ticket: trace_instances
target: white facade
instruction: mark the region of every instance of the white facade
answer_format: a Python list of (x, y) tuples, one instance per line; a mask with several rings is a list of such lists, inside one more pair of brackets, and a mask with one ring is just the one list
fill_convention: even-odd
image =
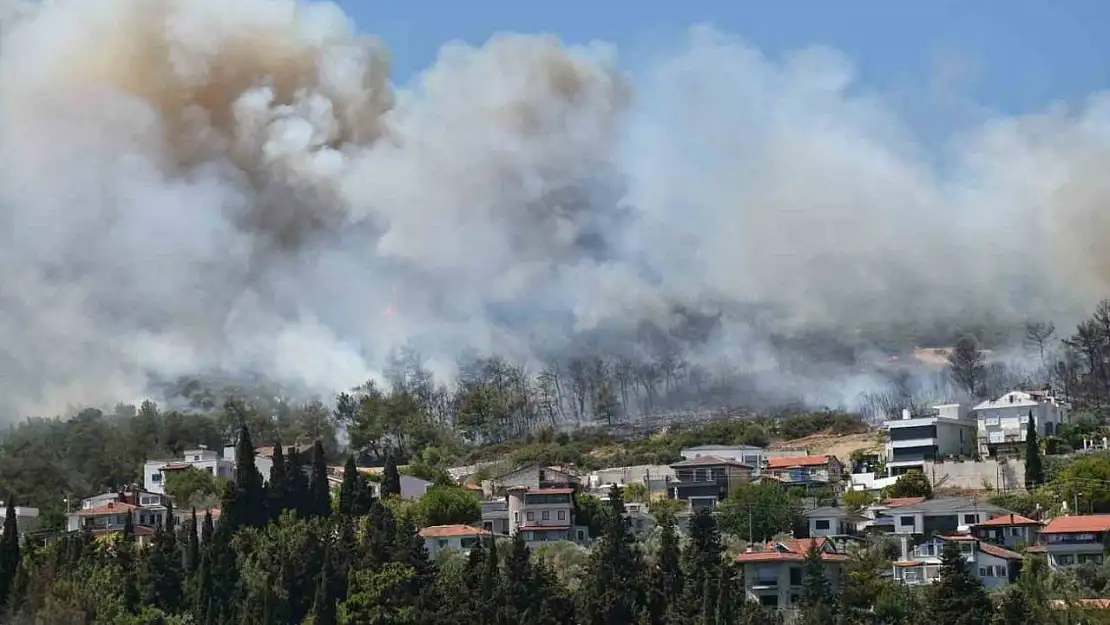
[[(18, 532), (22, 536), (23, 534), (37, 530), (40, 525), (39, 510), (38, 508), (22, 506), (14, 506)], [(2, 528), (4, 519), (6, 521), (6, 502), (0, 501), (0, 528)]]
[(797, 457), (807, 456), (808, 452), (804, 450), (767, 450), (759, 447), (744, 445), (703, 445), (681, 449), (679, 453), (683, 460), (693, 460), (708, 456), (742, 463), (751, 467), (753, 476), (759, 475), (767, 461), (772, 458)]
[[(957, 543), (968, 564), (969, 570), (988, 590), (1004, 586), (1015, 580), (1021, 567), (1022, 556), (1015, 552), (967, 537), (951, 538)], [(894, 564), (893, 574), (895, 580), (911, 585), (933, 583), (939, 579), (941, 564), (941, 557), (945, 543), (949, 541), (940, 537), (930, 539), (914, 547), (909, 553), (907, 558)]]
[[(400, 485), (401, 489), (400, 498), (408, 500), (417, 500), (424, 496), (430, 489), (434, 487), (434, 483), (420, 478), (404, 474), (400, 474)], [(369, 486), (375, 497), (380, 498), (381, 482), (369, 482)]]
[(1038, 438), (1056, 434), (1061, 426), (1070, 421), (1070, 405), (1060, 400), (1049, 392), (1035, 391), (1031, 392), (1013, 391), (995, 400), (982, 402), (972, 409), (977, 421), (978, 450), (981, 455), (995, 455), (1000, 451), (1008, 450), (1025, 442), (1029, 414), (1033, 416)]
[(186, 470), (193, 468), (208, 472), (217, 478), (234, 479), (234, 466), (233, 455), (226, 458), (220, 456), (218, 452), (202, 447), (183, 451), (181, 460), (166, 460), (146, 461), (143, 470), (144, 490), (161, 495), (165, 494), (165, 481), (168, 473), (177, 470)]
[(976, 422), (967, 416), (967, 411), (958, 404), (946, 404), (933, 407), (927, 414), (913, 415), (907, 410), (903, 411), (902, 418), (888, 421), (883, 425), (890, 436), (885, 448), (888, 475), (898, 475), (912, 469), (922, 470), (926, 462), (949, 456), (964, 456), (969, 457), (976, 452)]
[(592, 472), (588, 477), (588, 488), (593, 489), (605, 488), (610, 485), (624, 486), (628, 484), (636, 483), (648, 486), (653, 483), (662, 482), (675, 479), (675, 471), (669, 465), (636, 465), (634, 466), (605, 468)]

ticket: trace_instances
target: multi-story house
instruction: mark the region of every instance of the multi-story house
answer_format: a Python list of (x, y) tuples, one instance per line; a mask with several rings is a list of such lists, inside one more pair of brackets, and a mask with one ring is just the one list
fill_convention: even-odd
[(893, 563), (894, 580), (909, 584), (933, 583), (939, 578), (942, 554), (946, 543), (951, 542), (957, 543), (968, 564), (969, 570), (988, 590), (1006, 585), (1016, 580), (1021, 568), (1023, 558), (1021, 554), (967, 535), (934, 536), (915, 546), (902, 560)]
[(841, 482), (843, 475), (843, 464), (833, 455), (807, 455), (792, 457), (778, 457), (769, 459), (764, 469), (765, 474), (769, 475), (787, 484), (834, 484)]
[(666, 465), (636, 465), (634, 466), (605, 468), (592, 472), (587, 479), (588, 487), (592, 489), (604, 489), (611, 485), (616, 485), (621, 487), (631, 484), (640, 484), (646, 486), (649, 493), (665, 493), (668, 485), (675, 477), (674, 469)]
[(1110, 514), (1104, 515), (1063, 516), (1051, 520), (1041, 531), (1041, 545), (1048, 558), (1049, 565), (1053, 569), (1085, 563), (1102, 564), (1104, 559), (1104, 552), (1110, 544)]
[(524, 540), (533, 550), (551, 541), (569, 540), (579, 543), (586, 543), (589, 539), (588, 529), (583, 525), (577, 524), (576, 515), (575, 489), (570, 487), (533, 489), (521, 487), (508, 489), (507, 496), (508, 534), (513, 537), (519, 532), (523, 534)]
[(1022, 546), (1031, 546), (1038, 543), (1041, 529), (1044, 523), (1023, 516), (1010, 513), (985, 521), (971, 527), (971, 534), (981, 540), (1013, 549)]
[(738, 461), (712, 456), (703, 456), (690, 460), (686, 460), (670, 465), (675, 473), (675, 480), (669, 484), (669, 498), (688, 502), (693, 511), (703, 507), (714, 508), (741, 484), (751, 479), (752, 467)]
[(679, 451), (682, 460), (695, 460), (707, 456), (731, 460), (747, 465), (752, 468), (753, 477), (761, 474), (762, 469), (769, 460), (775, 458), (807, 456), (809, 454), (804, 450), (769, 450), (758, 447), (746, 445), (715, 445), (711, 444), (684, 448)]
[[(173, 472), (194, 469), (206, 471), (218, 478), (233, 479), (235, 466), (234, 459), (234, 448), (229, 448), (233, 452), (228, 456), (226, 449), (224, 456), (203, 446), (197, 448), (184, 450), (181, 460), (162, 460), (146, 461), (143, 469), (144, 489), (149, 492), (164, 495), (167, 476)], [(262, 476), (268, 477), (268, 473)]]
[(850, 560), (848, 555), (837, 551), (832, 542), (824, 538), (776, 541), (766, 545), (754, 545), (736, 558), (735, 562), (742, 568), (745, 591), (748, 600), (758, 602), (764, 606), (785, 609), (794, 607), (799, 601), (802, 594), (804, 560), (812, 542), (820, 551), (826, 577), (836, 593), (841, 581), (843, 565)]
[(893, 533), (904, 536), (921, 535), (927, 536), (937, 534), (943, 535), (969, 531), (971, 527), (997, 517), (1012, 514), (1007, 510), (984, 502), (973, 496), (926, 500), (891, 509), (886, 513), (895, 519)]
[(1021, 452), (1026, 435), (1028, 419), (1032, 416), (1038, 437), (1050, 436), (1058, 432), (1060, 427), (1069, 422), (1071, 406), (1059, 399), (1050, 391), (1013, 391), (997, 399), (983, 402), (972, 409), (977, 421), (979, 455), (993, 457), (1015, 455)]
[[(15, 506), (14, 508), (17, 524), (17, 529), (20, 536), (24, 536), (28, 533), (37, 531), (41, 525), (38, 508), (22, 506)], [(6, 502), (0, 501), (0, 531), (2, 531), (3, 523), (7, 515), (7, 509)]]
[(482, 487), (487, 496), (501, 495), (512, 489), (518, 488), (533, 489), (570, 488), (576, 491), (581, 487), (581, 480), (570, 469), (563, 467), (544, 466), (536, 464), (531, 464), (503, 473), (483, 482)]
[(426, 549), (430, 558), (434, 559), (442, 552), (449, 550), (454, 550), (466, 555), (481, 540), (491, 537), (492, 533), (487, 530), (467, 525), (456, 525), (427, 526), (418, 532), (424, 540)]
[(823, 506), (805, 512), (808, 524), (810, 538), (827, 537), (853, 536), (858, 534), (858, 528), (868, 520), (860, 514), (842, 507)]
[(155, 528), (164, 523), (167, 509), (160, 494), (139, 491), (133, 492), (107, 493), (83, 500), (81, 508), (67, 515), (67, 531), (80, 531), (88, 527), (94, 534), (117, 532), (124, 529), (127, 516), (131, 516), (131, 521), (136, 536), (142, 543), (153, 534)]
[(973, 456), (976, 450), (976, 423), (959, 404), (936, 405), (930, 410), (914, 415), (908, 410), (902, 410), (902, 418), (885, 422), (884, 426), (890, 437), (885, 446), (887, 476), (898, 476), (910, 470), (923, 471), (926, 461), (935, 461), (947, 456)]

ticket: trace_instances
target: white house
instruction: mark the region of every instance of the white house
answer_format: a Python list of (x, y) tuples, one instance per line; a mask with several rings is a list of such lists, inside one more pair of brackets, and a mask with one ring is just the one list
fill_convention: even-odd
[(869, 520), (862, 515), (842, 507), (823, 506), (805, 512), (809, 528), (809, 534), (811, 538), (853, 535), (857, 534), (857, 528)]
[(1049, 565), (1054, 570), (1064, 567), (1086, 563), (1099, 565), (1103, 564), (1105, 551), (1110, 544), (1110, 514), (1092, 515), (1062, 516), (1054, 519), (1041, 530), (1040, 540), (1043, 551), (1047, 553)]
[(229, 456), (226, 449), (223, 457), (217, 452), (202, 446), (184, 451), (181, 460), (161, 460), (147, 461), (143, 468), (144, 490), (161, 495), (165, 494), (165, 483), (168, 475), (175, 471), (183, 471), (193, 468), (206, 471), (218, 478), (233, 479), (234, 475), (234, 448), (228, 448), (233, 451)]
[(812, 542), (820, 552), (826, 576), (834, 592), (838, 590), (841, 581), (843, 565), (850, 560), (848, 555), (837, 551), (832, 542), (823, 538), (779, 541), (768, 545), (751, 545), (746, 552), (739, 555), (735, 561), (742, 568), (746, 599), (758, 602), (763, 606), (784, 609), (794, 607), (799, 601), (802, 594), (803, 567), (806, 554)]
[(1053, 435), (1059, 431), (1059, 427), (1069, 422), (1071, 406), (1060, 400), (1050, 391), (1013, 391), (997, 399), (980, 403), (972, 409), (977, 421), (979, 455), (986, 456), (1010, 455), (1019, 452), (1025, 440), (1029, 415), (1032, 414), (1038, 437)]
[(976, 449), (976, 423), (959, 404), (944, 404), (919, 414), (913, 414), (908, 410), (902, 410), (902, 418), (885, 422), (883, 427), (890, 433), (885, 448), (888, 476), (900, 475), (912, 469), (923, 471), (925, 462), (937, 460), (946, 456), (972, 456)]
[(622, 487), (628, 484), (641, 484), (649, 488), (649, 492), (665, 492), (667, 482), (675, 479), (675, 470), (667, 465), (634, 465), (636, 466), (615, 467), (600, 469), (589, 474), (587, 481), (589, 489), (601, 489), (614, 484)]
[[(23, 506), (14, 506), (18, 532), (20, 536), (30, 532), (36, 531), (40, 525), (39, 508)], [(7, 518), (6, 514), (7, 510), (6, 502), (0, 501), (0, 531), (2, 531), (3, 523)]]
[(101, 534), (122, 531), (125, 526), (127, 516), (130, 516), (136, 537), (143, 543), (153, 534), (156, 527), (164, 523), (167, 508), (163, 503), (163, 495), (142, 491), (134, 492), (107, 493), (82, 500), (81, 508), (67, 515), (67, 530), (73, 532), (88, 528), (95, 534)]
[[(434, 487), (434, 483), (420, 478), (404, 474), (400, 474), (400, 485), (401, 489), (400, 498), (408, 500), (417, 500), (424, 496), (430, 489)], [(371, 481), (368, 484), (375, 497), (381, 498), (381, 483)]]
[(465, 555), (481, 540), (491, 537), (492, 533), (484, 529), (467, 525), (441, 525), (426, 527), (418, 532), (424, 540), (426, 549), (430, 558), (434, 559), (442, 552), (448, 550), (455, 550)]
[(956, 497), (943, 499), (925, 500), (888, 510), (887, 514), (895, 519), (893, 533), (905, 536), (960, 532), (967, 532), (971, 527), (994, 518), (1011, 514), (1008, 510), (984, 502), (975, 497)]
[(753, 476), (758, 476), (769, 460), (776, 458), (799, 457), (809, 455), (806, 450), (769, 450), (758, 447), (746, 445), (721, 445), (711, 444), (691, 447), (681, 449), (679, 453), (684, 461), (695, 460), (704, 457), (711, 457), (734, 461), (751, 467)]
[(1016, 580), (1020, 570), (1023, 558), (1021, 554), (990, 543), (980, 541), (971, 536), (957, 536), (932, 537), (917, 545), (901, 560), (893, 563), (894, 580), (909, 584), (934, 583), (939, 577), (942, 553), (946, 542), (956, 542), (965, 558), (971, 571), (987, 589), (994, 589), (1008, 584)]

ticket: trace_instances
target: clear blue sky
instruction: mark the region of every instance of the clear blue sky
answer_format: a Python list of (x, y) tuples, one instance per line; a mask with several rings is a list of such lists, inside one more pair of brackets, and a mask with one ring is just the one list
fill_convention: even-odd
[(1110, 81), (1110, 0), (922, 0), (914, 1), (866, 0), (832, 1), (708, 0), (542, 1), (514, 0), (340, 0), (362, 31), (382, 36), (394, 54), (395, 82), (404, 83), (434, 61), (439, 46), (454, 39), (480, 44), (499, 31), (555, 34), (571, 44), (600, 39), (617, 44), (622, 58), (630, 62), (660, 43), (675, 46), (690, 26), (704, 22), (741, 37), (773, 57), (785, 51), (820, 43), (843, 51), (857, 64), (861, 82), (872, 88), (901, 92), (936, 88), (939, 81), (965, 98), (999, 112), (1021, 114), (1058, 100), (1077, 102), (1089, 93), (1105, 89)]

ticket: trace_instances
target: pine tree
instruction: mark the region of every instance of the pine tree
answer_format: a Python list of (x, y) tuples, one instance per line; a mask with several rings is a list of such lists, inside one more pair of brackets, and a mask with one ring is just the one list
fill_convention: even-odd
[(14, 497), (9, 494), (3, 526), (3, 533), (0, 537), (0, 607), (5, 606), (18, 570), (21, 558), (20, 545), (20, 538), (18, 528), (18, 520)]
[(345, 465), (339, 493), (338, 510), (340, 514), (351, 516), (355, 513), (356, 501), (359, 495), (360, 485), (359, 474), (353, 455), (348, 455)]
[(834, 621), (836, 602), (830, 583), (826, 574), (822, 551), (818, 546), (817, 540), (811, 540), (805, 556), (802, 573), (802, 592), (800, 604), (801, 614), (801, 623), (808, 625), (826, 625)]
[(401, 479), (396, 460), (392, 452), (388, 452), (382, 474), (381, 489), (381, 497), (384, 498), (401, 495)]
[(330, 516), (331, 510), (330, 486), (328, 478), (328, 468), (324, 449), (321, 441), (317, 440), (313, 447), (311, 487), (312, 507), (312, 516), (326, 517)]
[(325, 548), (321, 571), (317, 580), (313, 611), (313, 625), (337, 625), (338, 621), (337, 610), (337, 598), (334, 591), (335, 583), (330, 551)]
[(292, 507), (289, 500), (288, 469), (285, 459), (283, 446), (279, 438), (274, 442), (272, 460), (267, 489), (267, 498), (271, 520), (277, 520), (283, 511)]
[(991, 620), (992, 606), (990, 599), (980, 582), (971, 573), (967, 562), (957, 541), (946, 541), (942, 552), (939, 579), (926, 590), (930, 621), (947, 625), (984, 625)]
[(1031, 410), (1028, 417), (1026, 436), (1025, 481), (1026, 489), (1030, 490), (1045, 483), (1043, 460), (1038, 442), (1035, 418)]

